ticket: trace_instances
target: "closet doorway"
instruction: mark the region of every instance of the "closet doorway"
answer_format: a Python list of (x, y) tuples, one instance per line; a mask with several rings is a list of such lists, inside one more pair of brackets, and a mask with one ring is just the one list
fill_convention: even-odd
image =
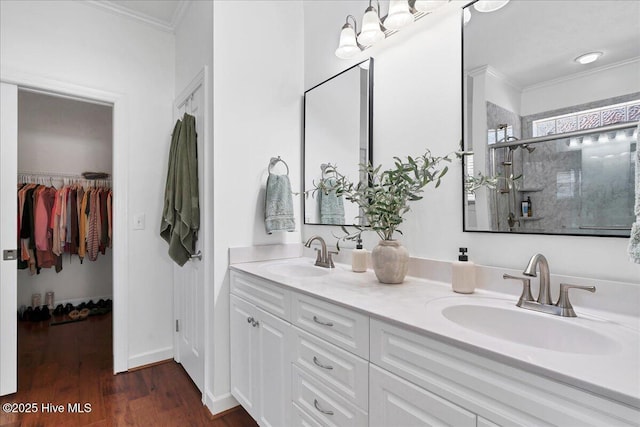
[[(76, 363), (87, 364), (97, 362), (112, 370), (112, 356), (113, 248), (112, 194), (111, 181), (113, 158), (113, 105), (52, 95), (37, 91), (18, 89), (18, 188), (18, 210), (24, 214), (18, 218), (21, 241), (17, 274), (18, 334), (18, 389), (32, 381), (29, 374), (43, 365), (63, 366)], [(74, 358), (51, 348), (56, 342), (78, 348)], [(60, 375), (70, 375), (68, 369), (59, 369)], [(23, 357), (30, 352), (35, 353), (30, 357)]]
[[(0, 266), (1, 285), (0, 290), (0, 336), (2, 340), (0, 355), (0, 395), (12, 393), (19, 388), (17, 373), (17, 338), (23, 325), (42, 334), (48, 329), (69, 332), (72, 327), (90, 323), (83, 321), (63, 323), (72, 319), (68, 316), (69, 306), (88, 308), (91, 320), (104, 316), (100, 330), (110, 345), (95, 346), (102, 348), (106, 368), (114, 373), (127, 370), (126, 299), (118, 298), (126, 288), (126, 254), (127, 232), (121, 225), (126, 217), (126, 176), (119, 172), (127, 169), (128, 161), (123, 155), (127, 121), (124, 116), (123, 97), (116, 94), (35, 78), (22, 87), (20, 78), (9, 78), (2, 82), (2, 134), (0, 140), (0, 186), (2, 190), (2, 206), (0, 210), (0, 239), (4, 258)], [(98, 254), (86, 255), (83, 261), (67, 247), (61, 258), (62, 271), (56, 272), (56, 266), (41, 269), (39, 275), (17, 270), (15, 261), (7, 250), (16, 248), (16, 233), (20, 229), (16, 219), (16, 183), (32, 179), (44, 186), (59, 188), (71, 184), (94, 188), (111, 186), (109, 178), (98, 181), (81, 179), (80, 173), (90, 171), (110, 173), (115, 168), (117, 179), (111, 201), (114, 215), (110, 217), (112, 245), (101, 241)], [(50, 303), (59, 309), (54, 318), (38, 320), (44, 310), (32, 317), (34, 302), (41, 306)], [(25, 320), (16, 322), (16, 311), (22, 306), (32, 308)], [(97, 342), (96, 330), (89, 332), (91, 340), (74, 339), (76, 344)], [(74, 349), (61, 347), (53, 350), (68, 356)], [(112, 304), (109, 300), (118, 301), (110, 314)], [(40, 294), (40, 302), (33, 298), (33, 294)], [(102, 217), (108, 217), (107, 211), (102, 211)], [(49, 327), (51, 321), (60, 323)], [(54, 292), (47, 300), (47, 292)], [(38, 91), (32, 87), (47, 88)], [(18, 312), (24, 317), (25, 309)]]

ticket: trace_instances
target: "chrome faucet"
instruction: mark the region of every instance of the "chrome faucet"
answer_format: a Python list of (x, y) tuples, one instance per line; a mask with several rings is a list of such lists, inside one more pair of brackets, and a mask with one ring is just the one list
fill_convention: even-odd
[(585, 290), (594, 293), (596, 289), (595, 286), (584, 286), (560, 283), (560, 294), (556, 304), (552, 303), (550, 295), (550, 275), (548, 263), (545, 257), (541, 254), (536, 254), (530, 260), (523, 274), (530, 277), (537, 277), (536, 270), (538, 267), (540, 272), (539, 291), (537, 301), (534, 301), (530, 288), (530, 279), (527, 277), (520, 277), (504, 274), (502, 279), (510, 279), (521, 280), (523, 285), (522, 293), (516, 305), (523, 308), (527, 309), (565, 317), (577, 317), (569, 300), (568, 290), (572, 288)]
[(524, 275), (532, 277), (537, 277), (536, 268), (539, 264), (540, 277), (539, 284), (539, 294), (537, 299), (537, 303), (551, 305), (552, 303), (550, 295), (550, 273), (547, 259), (541, 254), (536, 254), (530, 259), (528, 264), (523, 273)]
[(315, 265), (318, 266), (328, 268), (335, 268), (335, 266), (332, 258), (332, 254), (337, 254), (337, 252), (328, 251), (326, 244), (323, 238), (317, 235), (314, 235), (308, 239), (304, 246), (310, 249), (312, 241), (318, 240), (321, 245), (321, 249), (315, 248), (317, 255)]

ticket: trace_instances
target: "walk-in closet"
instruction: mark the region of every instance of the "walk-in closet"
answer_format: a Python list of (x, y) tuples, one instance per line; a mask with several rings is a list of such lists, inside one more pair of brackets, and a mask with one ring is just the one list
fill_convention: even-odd
[[(18, 187), (16, 195), (18, 202), (18, 275), (17, 279), (18, 333), (18, 388), (49, 387), (56, 393), (66, 390), (65, 379), (56, 377), (68, 376), (72, 379), (77, 366), (96, 364), (112, 364), (113, 228), (111, 175), (112, 169), (113, 110), (111, 105), (24, 89), (18, 90)], [(43, 370), (48, 372), (46, 380), (34, 376)]]

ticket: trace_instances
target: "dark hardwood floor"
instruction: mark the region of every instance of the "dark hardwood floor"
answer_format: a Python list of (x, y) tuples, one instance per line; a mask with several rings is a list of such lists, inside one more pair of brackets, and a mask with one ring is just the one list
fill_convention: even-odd
[[(215, 417), (202, 405), (199, 391), (179, 364), (170, 361), (146, 368), (113, 376), (112, 370), (112, 314), (91, 316), (84, 321), (49, 327), (49, 322), (19, 322), (18, 333), (18, 393), (0, 398), (0, 426), (32, 426), (36, 427), (61, 426), (181, 426), (246, 427), (258, 426), (241, 407), (229, 411), (221, 416)], [(6, 403), (28, 404), (15, 409), (38, 411), (34, 413), (6, 413)], [(80, 404), (69, 409), (69, 404)], [(64, 412), (53, 412), (61, 407)]]

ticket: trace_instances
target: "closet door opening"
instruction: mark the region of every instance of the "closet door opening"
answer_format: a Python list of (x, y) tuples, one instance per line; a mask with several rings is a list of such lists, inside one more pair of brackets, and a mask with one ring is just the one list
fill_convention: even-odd
[(78, 402), (97, 399), (100, 394), (100, 376), (113, 373), (113, 227), (111, 178), (113, 167), (113, 106), (23, 89), (18, 90), (18, 214), (19, 252), (17, 287), (18, 324), (18, 393), (45, 389), (60, 402)]

